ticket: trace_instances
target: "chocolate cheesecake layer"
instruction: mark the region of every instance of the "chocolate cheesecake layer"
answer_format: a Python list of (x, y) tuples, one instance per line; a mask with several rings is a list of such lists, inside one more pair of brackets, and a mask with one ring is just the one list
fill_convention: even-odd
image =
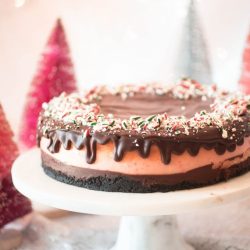
[(94, 190), (116, 192), (129, 192), (136, 193), (159, 192), (165, 192), (177, 190), (195, 188), (209, 185), (228, 180), (229, 179), (243, 174), (250, 170), (250, 157), (246, 160), (237, 164), (235, 164), (230, 167), (225, 169), (219, 168), (213, 169), (211, 165), (202, 166), (198, 168), (185, 173), (168, 175), (128, 175), (107, 171), (95, 170), (67, 165), (55, 159), (43, 152), (42, 153), (42, 165), (44, 170), (47, 175), (59, 181), (69, 184)]

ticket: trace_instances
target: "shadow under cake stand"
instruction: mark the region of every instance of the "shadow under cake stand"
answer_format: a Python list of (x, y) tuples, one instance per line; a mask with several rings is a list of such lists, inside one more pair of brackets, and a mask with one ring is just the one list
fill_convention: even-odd
[(201, 188), (163, 193), (123, 193), (95, 191), (62, 183), (51, 178), (44, 173), (41, 166), (40, 149), (34, 149), (18, 157), (12, 169), (13, 182), (17, 189), (26, 196), (35, 201), (57, 208), (75, 212), (104, 215), (122, 216), (117, 241), (112, 250), (192, 250), (193, 248), (185, 242), (180, 233), (177, 226), (175, 214), (184, 213), (240, 200), (246, 197), (250, 194), (250, 172), (246, 174), (223, 183)]

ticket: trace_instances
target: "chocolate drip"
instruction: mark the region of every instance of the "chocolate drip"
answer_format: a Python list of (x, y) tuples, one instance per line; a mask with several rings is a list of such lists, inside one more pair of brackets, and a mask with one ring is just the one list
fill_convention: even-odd
[(85, 139), (86, 153), (86, 159), (87, 163), (91, 164), (92, 163), (96, 160), (96, 140), (93, 138), (89, 136), (88, 135)]
[(215, 139), (200, 140), (199, 138), (188, 141), (177, 141), (167, 138), (154, 136), (143, 138), (138, 135), (134, 135), (130, 137), (126, 135), (104, 134), (96, 132), (91, 135), (83, 136), (83, 134), (78, 132), (72, 131), (57, 130), (49, 132), (48, 136), (50, 142), (47, 149), (52, 153), (58, 153), (62, 145), (67, 151), (73, 146), (79, 150), (85, 147), (86, 151), (86, 162), (90, 164), (95, 162), (97, 151), (97, 144), (104, 145), (110, 142), (112, 142), (114, 146), (114, 161), (121, 161), (127, 152), (133, 151), (137, 151), (142, 158), (146, 158), (149, 156), (152, 145), (156, 145), (159, 150), (163, 164), (168, 164), (171, 160), (171, 155), (173, 154), (180, 155), (186, 151), (192, 156), (196, 156), (202, 147), (208, 150), (214, 149), (217, 154), (220, 155), (224, 154), (226, 151), (233, 152), (237, 145), (242, 145), (244, 142), (244, 138), (240, 138), (237, 143), (233, 142), (229, 143), (221, 138)]
[[(162, 128), (157, 129), (141, 130), (134, 129), (128, 130), (122, 128), (112, 129), (114, 128), (105, 130), (100, 129), (100, 132), (94, 132), (92, 125), (79, 124), (75, 121), (69, 122), (64, 122), (63, 119), (56, 119), (51, 116), (48, 117), (41, 113), (40, 123), (38, 127), (38, 144), (41, 137), (46, 137), (50, 139), (48, 150), (53, 153), (59, 152), (61, 145), (68, 151), (72, 146), (79, 150), (84, 148), (86, 152), (86, 161), (91, 164), (96, 161), (97, 151), (97, 146), (112, 143), (114, 146), (114, 161), (121, 161), (127, 152), (133, 151), (137, 151), (141, 158), (147, 158), (150, 154), (151, 148), (154, 144), (158, 149), (163, 163), (168, 164), (171, 160), (172, 154), (181, 155), (186, 151), (192, 156), (196, 156), (202, 147), (208, 150), (214, 150), (219, 155), (223, 155), (226, 151), (233, 152), (236, 148), (244, 143), (244, 138), (250, 135), (249, 114), (241, 115), (238, 120), (224, 122), (222, 127), (215, 124), (198, 127), (193, 126), (181, 127), (176, 130), (171, 125), (168, 129)], [(211, 111), (210, 104), (214, 102), (214, 98), (208, 98), (204, 100), (200, 97), (194, 97), (186, 99), (175, 98), (172, 94), (160, 95), (153, 95), (139, 92), (128, 98), (123, 100), (120, 95), (107, 94), (102, 96), (100, 100), (96, 101), (100, 107), (100, 113), (106, 115), (112, 113), (115, 118), (128, 119), (133, 115), (145, 118), (154, 114), (162, 114), (166, 112), (169, 116), (184, 116), (188, 118), (192, 117), (203, 110)], [(87, 130), (87, 136), (82, 133)]]
[(197, 155), (199, 151), (200, 147), (200, 145), (196, 143), (190, 143), (190, 147), (187, 147), (187, 150), (190, 155), (193, 156)]

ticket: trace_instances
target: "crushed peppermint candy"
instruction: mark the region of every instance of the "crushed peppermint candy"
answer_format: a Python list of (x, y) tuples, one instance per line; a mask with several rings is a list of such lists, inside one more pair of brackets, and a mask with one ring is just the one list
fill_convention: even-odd
[(222, 138), (226, 139), (228, 136), (228, 132), (224, 129), (222, 129)]
[[(183, 79), (172, 87), (168, 87), (157, 84), (146, 84), (142, 86), (130, 85), (125, 85), (109, 88), (111, 87), (101, 86), (94, 88), (89, 91), (82, 94), (75, 93), (67, 95), (63, 93), (49, 102), (42, 105), (43, 112), (42, 116), (46, 118), (53, 118), (41, 127), (44, 134), (54, 125), (53, 120), (60, 121), (64, 124), (66, 128), (73, 124), (78, 128), (85, 126), (90, 127), (84, 132), (87, 136), (93, 131), (115, 131), (120, 130), (141, 132), (156, 131), (163, 133), (168, 136), (180, 135), (181, 134), (188, 135), (209, 126), (213, 126), (221, 129), (222, 133), (222, 138), (228, 138), (228, 132), (224, 127), (229, 122), (238, 121), (242, 121), (242, 116), (248, 114), (250, 106), (250, 96), (246, 96), (242, 94), (227, 93), (218, 91), (216, 87), (207, 87), (203, 86), (197, 82), (190, 79)], [(101, 99), (104, 94), (120, 95), (122, 99), (128, 98), (139, 92), (142, 92), (150, 94), (161, 95), (172, 93), (173, 98), (181, 99), (185, 100), (191, 98), (200, 97), (202, 101), (212, 97), (214, 98), (214, 102), (211, 106), (211, 111), (203, 110), (196, 113), (190, 118), (183, 116), (170, 116), (166, 113), (160, 114), (155, 114), (145, 118), (137, 115), (133, 115), (126, 119), (117, 118), (112, 114), (105, 115), (101, 113), (101, 108), (95, 101)], [(182, 111), (189, 107), (181, 106)], [(233, 127), (232, 132), (237, 131)], [(40, 124), (43, 119), (39, 119)]]

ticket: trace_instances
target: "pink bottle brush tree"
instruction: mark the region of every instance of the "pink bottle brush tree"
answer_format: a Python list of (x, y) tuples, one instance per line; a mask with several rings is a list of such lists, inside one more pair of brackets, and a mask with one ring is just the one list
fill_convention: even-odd
[(12, 182), (11, 174), (10, 170), (14, 161), (18, 155), (18, 148), (16, 144), (13, 139), (13, 133), (5, 116), (2, 106), (0, 104), (0, 136), (1, 140), (0, 141), (0, 228), (6, 224), (18, 218), (23, 216), (28, 213), (32, 211), (30, 201), (16, 190)]
[(36, 130), (38, 117), (43, 103), (58, 95), (63, 92), (69, 93), (74, 91), (77, 89), (72, 60), (71, 60), (69, 48), (61, 21), (58, 19), (48, 41), (39, 64), (38, 70), (32, 81), (27, 97), (21, 124), (19, 137), (21, 149), (29, 149), (36, 145)]
[(245, 48), (243, 54), (243, 56), (242, 61), (243, 59), (242, 66), (242, 71), (239, 83), (240, 83), (240, 87), (246, 94), (250, 94), (250, 31), (247, 38), (247, 39)]
[(4, 174), (10, 171), (10, 169), (14, 161), (18, 155), (18, 148), (16, 144), (13, 140), (14, 135), (7, 120), (6, 119), (2, 106), (0, 105), (0, 155), (0, 175)]

